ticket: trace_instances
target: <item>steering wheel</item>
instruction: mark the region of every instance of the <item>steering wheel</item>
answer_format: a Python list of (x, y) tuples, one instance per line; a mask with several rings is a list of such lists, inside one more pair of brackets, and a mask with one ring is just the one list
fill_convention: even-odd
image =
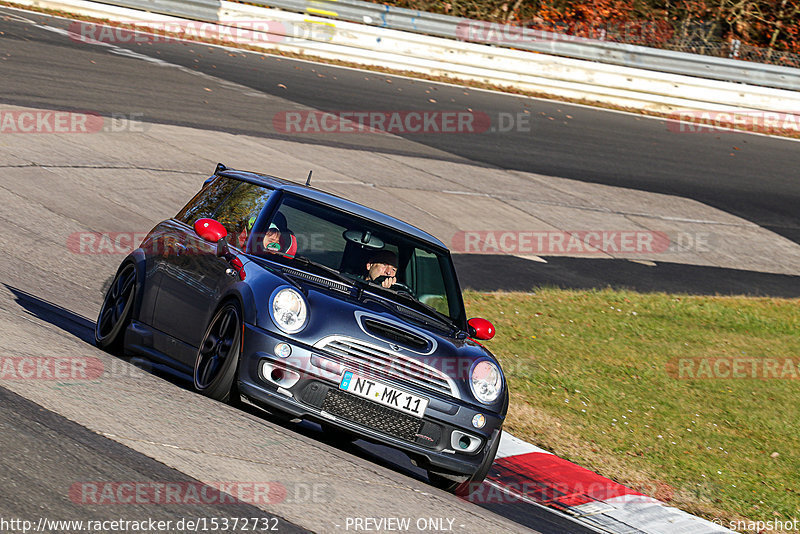
[[(410, 287), (400, 282), (396, 282), (387, 288), (398, 293), (405, 293), (412, 297), (416, 299), (414, 292)], [(382, 275), (371, 281), (378, 285), (382, 285), (383, 281), (386, 280), (387, 276)]]
[(416, 299), (416, 297), (412, 289), (408, 286), (399, 282), (395, 282), (389, 289), (399, 293), (405, 293), (412, 297)]

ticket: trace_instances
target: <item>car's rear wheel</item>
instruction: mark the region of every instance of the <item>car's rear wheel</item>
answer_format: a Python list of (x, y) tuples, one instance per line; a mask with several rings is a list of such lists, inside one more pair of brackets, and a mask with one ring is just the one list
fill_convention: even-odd
[(467, 496), (485, 479), (494, 461), (498, 450), (502, 432), (499, 429), (494, 440), (486, 456), (472, 476), (465, 476), (428, 469), (429, 482), (436, 487), (461, 496)]
[(241, 347), (242, 325), (242, 317), (238, 305), (234, 302), (227, 302), (217, 311), (211, 320), (198, 350), (194, 368), (194, 386), (197, 391), (209, 397), (224, 402), (234, 402), (239, 399), (235, 384), (236, 374)]
[(116, 350), (121, 346), (125, 330), (130, 323), (136, 291), (136, 280), (137, 276), (136, 269), (133, 263), (126, 263), (118, 272), (107, 291), (96, 322), (95, 331), (95, 342), (97, 346), (105, 350)]

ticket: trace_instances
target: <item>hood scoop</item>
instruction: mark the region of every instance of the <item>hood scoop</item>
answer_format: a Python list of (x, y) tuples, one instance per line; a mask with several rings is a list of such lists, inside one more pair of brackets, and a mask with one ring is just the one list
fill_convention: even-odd
[(361, 316), (359, 321), (365, 332), (372, 336), (413, 351), (413, 352), (425, 354), (430, 353), (435, 346), (433, 341), (427, 337), (389, 323), (365, 316)]

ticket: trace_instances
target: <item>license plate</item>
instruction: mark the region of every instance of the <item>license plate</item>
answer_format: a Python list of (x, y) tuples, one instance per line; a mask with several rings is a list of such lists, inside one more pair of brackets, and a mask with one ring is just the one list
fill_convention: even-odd
[(364, 378), (346, 370), (339, 385), (340, 389), (389, 407), (419, 418), (423, 417), (428, 403), (428, 399), (406, 392), (371, 379)]

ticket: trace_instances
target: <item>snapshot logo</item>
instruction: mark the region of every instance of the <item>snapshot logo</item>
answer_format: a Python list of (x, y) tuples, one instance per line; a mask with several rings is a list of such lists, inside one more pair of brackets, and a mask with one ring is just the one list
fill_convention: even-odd
[(732, 380), (739, 379), (787, 379), (794, 380), (800, 378), (800, 357), (773, 358), (767, 357), (743, 357), (680, 357), (672, 359), (667, 363), (667, 374), (673, 378), (681, 380), (716, 379)]
[(674, 133), (734, 133), (738, 131), (743, 131), (772, 134), (800, 133), (800, 112), (787, 112), (748, 110), (718, 111), (686, 110), (672, 112), (667, 122), (668, 130)]
[(0, 110), (0, 134), (91, 134), (103, 132), (109, 133), (126, 132), (144, 132), (143, 113), (113, 113), (107, 118), (96, 112), (81, 112), (57, 110)]
[(68, 381), (96, 380), (104, 374), (104, 365), (100, 359), (93, 357), (37, 357), (22, 356), (18, 357), (0, 357), (0, 380), (45, 380)]
[(186, 20), (188, 21), (125, 21), (112, 25), (75, 21), (70, 24), (68, 32), (71, 40), (78, 42), (91, 43), (123, 44), (136, 43), (177, 42), (187, 40), (223, 41), (242, 44), (265, 44), (281, 42), (289, 35), (288, 28), (283, 22), (269, 20), (231, 21), (223, 23), (212, 23)]
[(536, 255), (569, 254), (627, 253), (663, 253), (669, 251), (670, 239), (666, 233), (654, 231), (609, 231), (605, 230), (573, 231), (528, 231), (489, 230), (485, 231), (460, 231), (455, 234), (451, 243), (451, 250), (460, 253), (496, 254), (532, 254)]

